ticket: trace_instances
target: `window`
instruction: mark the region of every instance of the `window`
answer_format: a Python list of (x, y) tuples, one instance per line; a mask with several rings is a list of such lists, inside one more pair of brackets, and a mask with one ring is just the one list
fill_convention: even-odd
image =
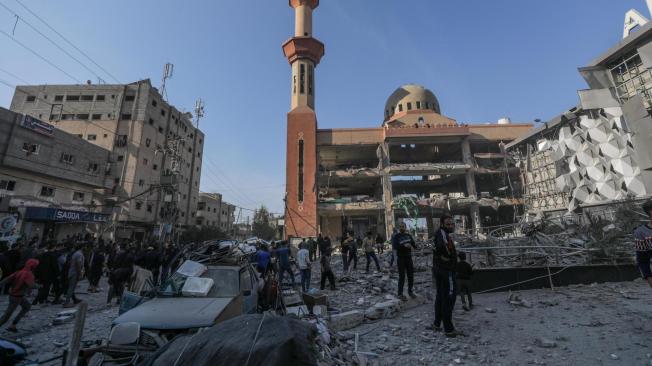
[(188, 150), (189, 154), (190, 153), (192, 152), (192, 148), (189, 147)]
[(151, 139), (147, 138), (145, 142), (146, 147), (150, 147), (151, 143)]
[(151, 103), (153, 107), (156, 107), (158, 103), (157, 102), (156, 100), (152, 100), (152, 103)]
[(61, 120), (72, 120), (74, 119), (74, 115), (72, 114), (62, 114), (61, 116)]
[(197, 153), (197, 157), (200, 158), (201, 157), (201, 153)]
[(63, 101), (63, 95), (56, 95), (54, 100), (57, 101)]
[(16, 182), (12, 180), (0, 180), (0, 190), (10, 191), (14, 191)]
[(206, 209), (206, 202), (199, 202), (197, 206), (197, 210), (200, 211), (202, 211)]
[(186, 199), (187, 197), (187, 196), (185, 193), (183, 196), (184, 201)]
[(303, 183), (304, 177), (303, 178), (304, 170), (304, 139), (299, 140), (298, 163), (298, 201), (303, 203), (304, 193), (303, 195), (304, 181)]
[(96, 101), (105, 101), (105, 95), (96, 95)]
[(55, 188), (53, 187), (46, 186), (42, 186), (40, 193), (40, 196), (45, 197), (53, 197), (55, 193)]
[(125, 101), (129, 102), (130, 101), (134, 101), (135, 97), (134, 95), (129, 95), (125, 96)]
[(73, 164), (74, 162), (74, 157), (73, 155), (68, 153), (62, 152), (60, 159), (61, 162), (68, 164)]
[(92, 114), (92, 120), (100, 120), (102, 118), (102, 114)]
[(166, 111), (162, 109), (161, 110), (161, 115), (164, 116), (166, 115)]
[(59, 120), (61, 116), (58, 114), (51, 114), (49, 119), (52, 121), (53, 120)]
[(132, 116), (131, 114), (122, 114), (121, 117), (122, 120), (131, 120)]
[(93, 101), (93, 95), (82, 95), (81, 98), (82, 101)]
[(412, 105), (411, 102), (408, 102), (407, 105), (407, 110), (411, 110), (412, 109)]
[(158, 169), (158, 165), (157, 164), (153, 164), (152, 170), (153, 169), (155, 171)]
[(84, 196), (86, 195), (82, 192), (73, 192), (73, 196), (72, 199), (73, 201), (82, 202), (84, 201)]
[(148, 159), (144, 158), (143, 159), (143, 164), (146, 165), (148, 164)]
[(80, 138), (83, 138), (83, 136), (84, 135), (80, 134), (75, 135)]
[(108, 136), (108, 134), (103, 134), (103, 138), (107, 138)]
[(124, 156), (123, 155), (119, 155), (118, 157), (117, 155), (117, 161), (120, 162), (124, 160)]
[(300, 94), (305, 94), (305, 86), (304, 88), (305, 82), (305, 64), (301, 63), (303, 64), (300, 64)]
[(185, 213), (183, 211), (181, 214), (181, 217), (185, 217)]
[(425, 103), (425, 109), (429, 109), (429, 103), (427, 100)]
[(81, 120), (88, 120), (89, 118), (89, 114), (77, 114), (76, 117), (76, 119)]
[(152, 208), (153, 208), (151, 204), (148, 204), (146, 207), (147, 212), (151, 212), (150, 213), (152, 212)]
[(159, 126), (158, 128), (158, 132), (160, 133), (164, 133), (164, 132), (163, 128)]
[(78, 95), (67, 95), (66, 97), (66, 101), (78, 101), (80, 100), (80, 96)]
[(309, 95), (313, 95), (313, 91), (314, 73), (314, 69), (312, 65), (309, 65), (308, 85), (308, 93)]
[(398, 106), (399, 112), (402, 112), (403, 110), (402, 104), (399, 104)]
[(143, 187), (145, 183), (146, 182), (142, 179), (140, 179), (138, 183), (139, 187)]
[(421, 103), (422, 102), (418, 101), (416, 103), (416, 109), (421, 109)]
[(142, 202), (140, 201), (136, 201), (135, 205), (135, 209), (138, 210), (140, 210), (142, 207)]
[(95, 172), (97, 172), (99, 168), (99, 165), (97, 163), (89, 162), (88, 169), (88, 171)]
[(26, 152), (31, 154), (38, 155), (40, 148), (40, 146), (41, 145), (32, 143), (26, 142), (23, 144), (22, 150)]
[(202, 140), (200, 137), (199, 142), (199, 144), (202, 144)]
[(26, 102), (34, 102), (36, 100), (36, 96), (27, 96), (26, 98)]
[(89, 134), (87, 137), (88, 140), (91, 141), (95, 141), (97, 137), (95, 134)]
[(116, 138), (116, 146), (119, 147), (123, 147), (127, 145), (127, 135), (117, 135)]
[(149, 124), (152, 125), (154, 124), (154, 121), (151, 117), (149, 120)]

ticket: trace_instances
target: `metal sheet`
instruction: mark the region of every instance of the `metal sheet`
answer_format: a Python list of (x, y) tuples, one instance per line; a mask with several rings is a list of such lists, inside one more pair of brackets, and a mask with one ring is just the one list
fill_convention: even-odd
[(610, 89), (591, 89), (589, 90), (579, 90), (578, 92), (580, 99), (580, 103), (583, 109), (586, 110), (615, 107), (619, 107), (620, 105), (617, 99), (613, 95)]
[(641, 59), (643, 65), (647, 68), (652, 68), (652, 43), (648, 43), (638, 48), (637, 51)]
[(600, 66), (593, 67), (582, 67), (578, 69), (580, 73), (587, 83), (590, 89), (602, 89), (614, 87), (614, 85), (610, 71), (604, 67)]
[(649, 143), (652, 141), (652, 119), (649, 115), (643, 104), (643, 99), (637, 95), (623, 104), (623, 109), (628, 130), (632, 132), (631, 138), (634, 149), (634, 158), (638, 166), (643, 170), (652, 169), (652, 144)]

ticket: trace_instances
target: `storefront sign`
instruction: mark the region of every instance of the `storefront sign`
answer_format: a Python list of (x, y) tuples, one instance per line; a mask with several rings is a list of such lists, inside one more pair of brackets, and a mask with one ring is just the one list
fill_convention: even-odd
[(16, 217), (12, 215), (13, 216), (7, 216), (0, 219), (0, 233), (4, 234), (9, 232), (15, 228), (17, 221)]
[(103, 223), (109, 221), (109, 215), (100, 213), (77, 211), (53, 208), (31, 207), (27, 207), (25, 215), (25, 219), (29, 220), (40, 221), (69, 222), (82, 222)]
[(52, 125), (45, 122), (39, 120), (28, 115), (23, 115), (21, 122), (21, 126), (27, 128), (44, 135), (51, 136), (53, 135), (55, 127)]

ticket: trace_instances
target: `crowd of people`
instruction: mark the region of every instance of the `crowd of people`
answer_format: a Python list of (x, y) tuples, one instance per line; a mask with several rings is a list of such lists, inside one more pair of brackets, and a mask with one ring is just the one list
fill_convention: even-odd
[[(106, 302), (110, 307), (114, 298), (117, 306), (120, 302), (124, 289), (134, 273), (134, 265), (139, 266), (152, 272), (154, 284), (166, 279), (170, 272), (170, 268), (175, 268), (177, 249), (171, 245), (167, 245), (160, 251), (157, 244), (145, 245), (139, 242), (107, 242), (89, 236), (75, 235), (60, 241), (49, 240), (41, 242), (37, 236), (28, 241), (18, 241), (10, 248), (0, 245), (0, 291), (9, 296), (9, 305), (0, 319), (0, 326), (4, 325), (11, 317), (18, 307), (22, 308), (7, 329), (16, 332), (18, 321), (35, 305), (44, 306), (60, 304), (65, 308), (70, 308), (83, 301), (75, 295), (79, 284), (84, 279), (88, 280), (87, 293), (101, 292), (100, 281), (103, 275), (107, 277), (109, 286)], [(36, 292), (32, 301), (28, 300), (32, 292)]]

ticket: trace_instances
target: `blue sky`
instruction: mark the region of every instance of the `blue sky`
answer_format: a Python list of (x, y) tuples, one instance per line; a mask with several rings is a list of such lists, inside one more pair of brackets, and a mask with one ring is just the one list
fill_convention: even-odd
[[(320, 128), (380, 126), (385, 100), (402, 83), (418, 83), (431, 89), (438, 96), (443, 114), (465, 123), (486, 123), (507, 115), (518, 123), (550, 118), (577, 103), (576, 90), (586, 87), (576, 70), (621, 40), (624, 13), (632, 7), (649, 17), (644, 0), (467, 0), (323, 0), (314, 15), (314, 35), (326, 44), (326, 54), (316, 72), (317, 111)], [(279, 46), (293, 34), (293, 12), (285, 0), (185, 0), (118, 0), (110, 1), (64, 0), (52, 1), (20, 0), (124, 83), (148, 77), (158, 87), (165, 62), (173, 62), (176, 70), (167, 87), (170, 103), (191, 111), (198, 96), (206, 101), (206, 115), (200, 126), (206, 135), (205, 162), (201, 185), (202, 190), (223, 192), (225, 199), (249, 209), (264, 204), (277, 213), (283, 210), (286, 114), (289, 108), (290, 70)], [(0, 79), (13, 84), (76, 83), (0, 33)], [(42, 38), (26, 25), (19, 22), (14, 37), (80, 80), (97, 78)], [(15, 0), (0, 1), (65, 47), (65, 43), (23, 9)], [(11, 33), (16, 18), (0, 6), (0, 30)], [(0, 106), (8, 107), (14, 90), (0, 84)], [(1, 70), (9, 71), (21, 79), (16, 79)]]

